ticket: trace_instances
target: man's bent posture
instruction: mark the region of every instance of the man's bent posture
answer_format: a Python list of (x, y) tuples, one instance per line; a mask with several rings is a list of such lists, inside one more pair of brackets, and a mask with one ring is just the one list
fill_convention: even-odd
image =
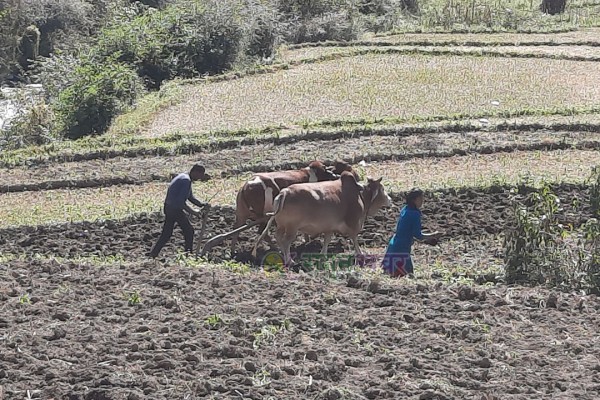
[(205, 169), (202, 165), (196, 164), (192, 168), (189, 174), (183, 173), (176, 176), (171, 182), (168, 189), (164, 205), (165, 220), (161, 235), (156, 244), (149, 254), (151, 258), (156, 258), (159, 254), (161, 250), (171, 237), (176, 222), (180, 226), (183, 232), (185, 240), (185, 252), (192, 252), (194, 230), (184, 210), (189, 214), (200, 215), (201, 213), (190, 208), (186, 203), (187, 200), (199, 207), (205, 207), (207, 204), (200, 201), (193, 196), (192, 191), (192, 182), (205, 179)]

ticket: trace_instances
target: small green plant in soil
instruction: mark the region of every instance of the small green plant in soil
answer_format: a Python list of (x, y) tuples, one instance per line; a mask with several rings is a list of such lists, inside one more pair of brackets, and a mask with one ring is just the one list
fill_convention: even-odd
[(128, 303), (131, 306), (136, 306), (141, 304), (141, 297), (140, 292), (136, 290), (136, 291), (129, 293), (127, 297)]
[(290, 321), (286, 319), (280, 325), (275, 325), (271, 324), (263, 326), (259, 331), (254, 333), (254, 338), (253, 345), (254, 349), (258, 349), (265, 344), (270, 344), (274, 342), (277, 334), (285, 330), (289, 330), (291, 327)]
[(224, 321), (222, 317), (218, 314), (213, 314), (206, 318), (204, 322), (208, 325), (210, 329), (216, 329), (223, 325)]
[(19, 304), (22, 305), (29, 305), (31, 304), (31, 300), (28, 293), (23, 293), (19, 298)]
[(223, 262), (218, 265), (222, 266), (225, 269), (231, 272), (242, 275), (250, 272), (250, 267), (246, 264), (245, 264), (231, 260), (224, 260)]
[(267, 370), (263, 368), (255, 373), (252, 379), (253, 386), (258, 387), (262, 387), (270, 384), (271, 383), (270, 374)]

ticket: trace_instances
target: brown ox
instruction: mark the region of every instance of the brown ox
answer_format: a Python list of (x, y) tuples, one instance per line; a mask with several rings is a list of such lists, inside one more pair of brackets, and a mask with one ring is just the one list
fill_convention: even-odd
[[(324, 181), (338, 179), (340, 175), (336, 175), (320, 161), (313, 161), (307, 167), (297, 170), (278, 171), (274, 172), (255, 174), (252, 179), (245, 183), (242, 188), (238, 191), (236, 202), (236, 220), (234, 230), (245, 224), (248, 219), (256, 221), (263, 221), (259, 229), (259, 232), (263, 231), (268, 219), (267, 213), (273, 212), (273, 202), (275, 197), (279, 194), (282, 189), (294, 184)], [(233, 252), (238, 239), (239, 233), (232, 236), (231, 251)]]
[(276, 235), (278, 245), (283, 252), (284, 262), (288, 265), (293, 262), (291, 258), (290, 249), (291, 244), (296, 238), (298, 231), (314, 236), (325, 234), (321, 253), (326, 255), (328, 245), (334, 232), (352, 239), (357, 257), (362, 254), (358, 241), (358, 235), (363, 227), (366, 217), (374, 215), (383, 207), (391, 205), (391, 200), (381, 183), (381, 179), (375, 180), (368, 178), (366, 186), (359, 184), (350, 172), (345, 171), (339, 180), (328, 182), (309, 183), (300, 185), (293, 185), (281, 191), (274, 201), (275, 210), (254, 247), (252, 255), (256, 258), (256, 250), (259, 243), (267, 232), (274, 220), (277, 224)]

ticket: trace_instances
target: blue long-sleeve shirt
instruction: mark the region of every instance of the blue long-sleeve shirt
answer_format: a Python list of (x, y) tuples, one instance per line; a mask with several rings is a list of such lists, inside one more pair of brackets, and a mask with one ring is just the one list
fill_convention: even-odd
[(168, 188), (165, 200), (165, 206), (178, 209), (183, 209), (187, 200), (188, 200), (200, 208), (204, 204), (194, 197), (192, 193), (192, 183), (191, 179), (187, 173), (181, 173), (172, 180)]
[(413, 242), (415, 238), (421, 240), (423, 239), (423, 235), (421, 231), (421, 212), (419, 209), (406, 205), (401, 210), (395, 233), (391, 239), (389, 245), (389, 251), (400, 253), (410, 253)]

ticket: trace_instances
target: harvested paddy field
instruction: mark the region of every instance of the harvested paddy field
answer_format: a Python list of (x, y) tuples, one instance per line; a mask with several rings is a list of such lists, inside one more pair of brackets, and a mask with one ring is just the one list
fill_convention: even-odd
[[(327, 120), (340, 120), (372, 118), (451, 115), (459, 113), (472, 114), (487, 112), (492, 116), (500, 111), (591, 106), (600, 102), (600, 88), (595, 83), (600, 77), (600, 66), (596, 63), (557, 60), (496, 58), (485, 57), (382, 55), (371, 54), (299, 66), (292, 69), (235, 80), (197, 85), (184, 88), (183, 102), (159, 113), (147, 130), (148, 136), (159, 136), (176, 132), (196, 132), (285, 126)], [(561, 72), (567, 68), (571, 72), (566, 76)]]
[(280, 56), (282, 61), (292, 64), (303, 63), (309, 63), (324, 59), (341, 59), (352, 56), (383, 53), (410, 54), (446, 56), (476, 56), (522, 58), (541, 58), (580, 61), (600, 61), (600, 47), (595, 45), (563, 45), (559, 46), (549, 45), (512, 46), (510, 45), (482, 46), (478, 44), (468, 45), (457, 44), (450, 46), (412, 46), (382, 42), (373, 44), (365, 43), (353, 46), (334, 46), (335, 42), (331, 46), (311, 47), (282, 51)]
[(549, 34), (539, 33), (509, 33), (511, 32), (486, 34), (487, 33), (456, 33), (452, 34), (444, 33), (406, 33), (375, 35), (365, 38), (364, 42), (404, 44), (419, 45), (433, 45), (456, 44), (460, 45), (475, 44), (475, 43), (489, 46), (506, 45), (511, 44), (518, 47), (536, 44), (545, 45), (596, 45), (600, 46), (600, 28), (589, 28), (574, 31)]

